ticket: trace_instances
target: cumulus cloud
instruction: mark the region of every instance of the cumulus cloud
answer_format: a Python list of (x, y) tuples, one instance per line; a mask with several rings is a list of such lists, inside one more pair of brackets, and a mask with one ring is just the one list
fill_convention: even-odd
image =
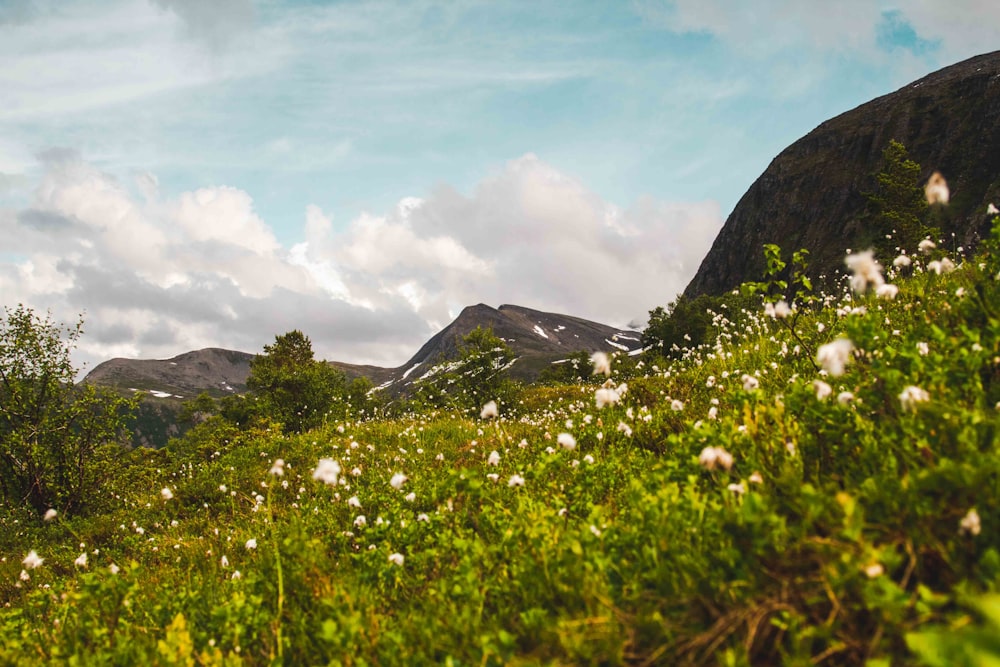
[(82, 360), (91, 364), (113, 356), (162, 358), (211, 345), (256, 352), (275, 335), (296, 328), (310, 335), (319, 356), (349, 362), (399, 366), (466, 305), (510, 303), (570, 314), (620, 326), (673, 298), (693, 274), (723, 221), (714, 203), (677, 204), (644, 198), (623, 209), (602, 200), (580, 183), (530, 154), (512, 161), (466, 194), (442, 184), (423, 198), (404, 198), (385, 215), (362, 213), (340, 228), (316, 206), (305, 207), (303, 242), (285, 249), (255, 210), (251, 194), (233, 187), (205, 187), (170, 198), (160, 194), (155, 175), (140, 172), (131, 182), (122, 182), (69, 151), (48, 151), (38, 156), (44, 169), (28, 207), (0, 211), (0, 234), (12, 241), (0, 263), (0, 288), (9, 306), (21, 301), (70, 322), (86, 311), (86, 332), (80, 350)]
[(374, 304), (401, 295), (425, 321), (445, 325), (463, 306), (479, 302), (494, 304), (509, 303), (575, 315), (620, 326), (671, 300), (689, 281), (722, 224), (721, 212), (714, 202), (671, 204), (644, 197), (625, 210), (602, 200), (578, 181), (529, 154), (508, 163), (500, 172), (484, 180), (467, 196), (443, 184), (423, 200), (405, 199), (387, 216), (360, 215), (343, 233), (313, 222), (308, 226), (306, 255), (316, 262), (334, 264), (351, 291)]

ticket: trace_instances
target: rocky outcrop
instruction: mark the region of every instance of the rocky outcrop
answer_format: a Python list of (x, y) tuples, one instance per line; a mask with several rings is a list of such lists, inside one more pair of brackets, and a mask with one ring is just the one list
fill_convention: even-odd
[(984, 212), (991, 201), (1000, 205), (1000, 50), (952, 65), (827, 121), (778, 155), (738, 202), (684, 294), (690, 296), (725, 293), (745, 281), (761, 279), (764, 267), (762, 245), (775, 242), (787, 252), (806, 247), (811, 253), (813, 275), (830, 275), (841, 269), (845, 249), (858, 247), (858, 242), (872, 238), (873, 230), (864, 228), (869, 211), (865, 193), (875, 191), (875, 175), (881, 168), (883, 151), (893, 139), (905, 145), (911, 158), (922, 166), (924, 179), (937, 170), (947, 178), (952, 194), (950, 206), (933, 221), (944, 232), (949, 245), (971, 247), (988, 231), (989, 222)]

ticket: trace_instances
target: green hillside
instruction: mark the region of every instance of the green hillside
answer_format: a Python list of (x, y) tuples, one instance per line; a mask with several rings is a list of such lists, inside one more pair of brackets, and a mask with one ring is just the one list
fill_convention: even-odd
[[(979, 664), (1000, 659), (996, 594), (1000, 567), (1000, 218), (976, 256), (911, 253), (908, 267), (881, 256), (882, 273), (863, 257), (853, 257), (855, 289), (879, 276), (899, 288), (854, 292), (848, 282), (836, 294), (813, 294), (803, 284), (768, 285), (713, 312), (711, 340), (674, 358), (645, 358), (633, 376), (596, 376), (592, 384), (529, 388), (500, 408), (496, 420), (437, 410), (379, 419), (348, 418), (302, 434), (284, 434), (277, 424), (241, 429), (214, 417), (161, 450), (133, 449), (114, 461), (115, 474), (84, 515), (47, 520), (9, 500), (0, 509), (0, 660), (3, 664), (408, 665), (601, 664), (838, 665)], [(792, 310), (763, 303), (760, 290), (793, 299)]]

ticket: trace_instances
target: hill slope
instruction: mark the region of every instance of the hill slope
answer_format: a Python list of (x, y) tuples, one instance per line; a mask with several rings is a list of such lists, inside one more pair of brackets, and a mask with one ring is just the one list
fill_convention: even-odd
[(881, 167), (882, 152), (893, 138), (905, 145), (911, 158), (922, 166), (924, 179), (936, 170), (946, 176), (953, 195), (941, 230), (956, 235), (954, 246), (971, 247), (987, 230), (986, 204), (1000, 201), (1000, 51), (978, 56), (936, 72), (821, 124), (778, 155), (738, 202), (684, 294), (689, 297), (724, 293), (745, 281), (759, 278), (764, 269), (762, 245), (777, 242), (786, 252), (805, 247), (811, 251), (815, 273), (830, 273), (841, 268), (844, 251), (874, 233), (863, 226), (867, 203), (864, 193), (875, 191), (874, 175)]

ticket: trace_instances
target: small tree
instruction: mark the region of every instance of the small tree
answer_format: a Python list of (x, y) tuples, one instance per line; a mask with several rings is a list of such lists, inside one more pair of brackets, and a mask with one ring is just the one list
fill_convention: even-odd
[(276, 337), (274, 344), (264, 346), (263, 353), (251, 360), (247, 385), (255, 400), (253, 413), (282, 422), (285, 432), (300, 432), (319, 426), (327, 416), (342, 416), (348, 404), (344, 400), (347, 384), (344, 374), (325, 362), (314, 360), (311, 340), (300, 331), (294, 330)]
[(110, 449), (120, 447), (125, 441), (124, 426), (129, 415), (136, 407), (138, 399), (126, 399), (110, 391), (89, 385), (74, 386), (75, 372), (69, 356), (82, 332), (82, 319), (74, 326), (63, 329), (47, 316), (43, 319), (22, 304), (12, 311), (5, 307), (3, 320), (0, 324), (0, 481), (5, 499), (28, 504), (38, 511), (56, 508), (68, 513), (79, 511), (102, 482), (112, 475)]
[[(874, 227), (872, 231), (879, 236), (871, 240), (880, 256), (892, 256), (895, 252), (895, 246), (912, 251), (924, 235), (934, 232), (923, 224), (928, 209), (921, 180), (921, 166), (909, 158), (907, 150), (902, 143), (892, 140), (884, 150), (882, 168), (876, 176), (877, 186), (876, 192), (866, 195), (874, 210)], [(885, 236), (896, 232), (890, 242)]]
[(515, 383), (509, 379), (507, 372), (510, 365), (515, 359), (514, 353), (504, 341), (493, 333), (492, 328), (477, 327), (458, 342), (459, 360), (452, 362), (442, 361), (446, 369), (432, 375), (426, 380), (418, 382), (417, 399), (431, 405), (456, 407), (476, 413), (487, 402), (493, 400), (501, 402), (510, 398), (516, 389)]

